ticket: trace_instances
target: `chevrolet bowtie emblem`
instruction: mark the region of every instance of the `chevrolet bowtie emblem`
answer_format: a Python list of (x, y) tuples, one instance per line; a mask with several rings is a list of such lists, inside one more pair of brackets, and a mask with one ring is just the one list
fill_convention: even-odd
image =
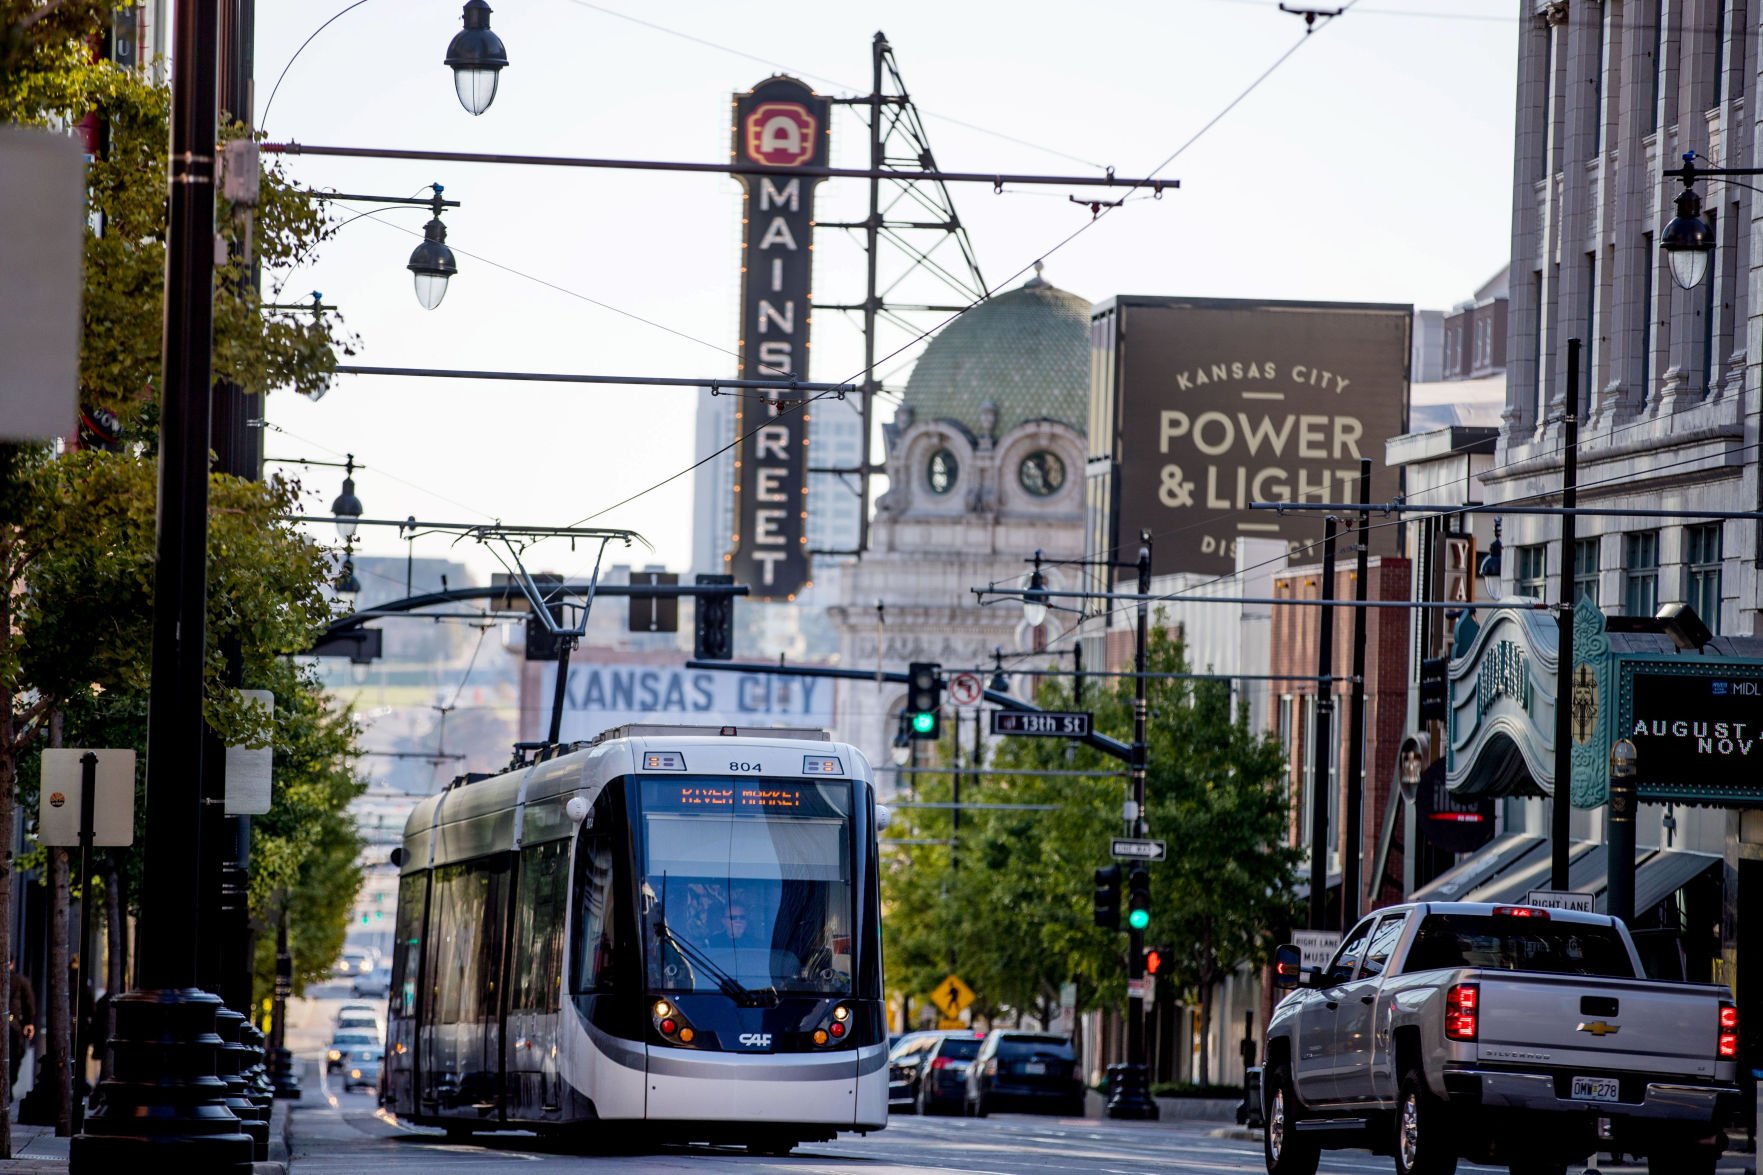
[(1582, 1022), (1578, 1024), (1577, 1031), (1590, 1033), (1595, 1036), (1601, 1038), (1607, 1035), (1613, 1035), (1620, 1031), (1620, 1025), (1611, 1024), (1603, 1020), (1596, 1020), (1588, 1022)]

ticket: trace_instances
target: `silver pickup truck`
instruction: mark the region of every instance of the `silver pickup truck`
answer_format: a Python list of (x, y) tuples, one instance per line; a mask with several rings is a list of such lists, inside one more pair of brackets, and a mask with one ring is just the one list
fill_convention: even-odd
[(1726, 1140), (1721, 1128), (1736, 1102), (1737, 1011), (1725, 987), (1646, 980), (1627, 928), (1610, 917), (1534, 907), (1463, 903), (1422, 903), (1381, 909), (1354, 926), (1326, 968), (1304, 970), (1297, 947), (1280, 947), (1275, 960), (1276, 983), (1292, 990), (1275, 1008), (1268, 1027), (1263, 1087), (1266, 1168), (1270, 1175), (1314, 1175), (1324, 1148), (1358, 1147), (1393, 1156), (1398, 1175), (1451, 1175), (1460, 1159), (1508, 1166), (1513, 1175), (1556, 1175), (1595, 1152), (1645, 1157), (1650, 1175), (1711, 1175)]

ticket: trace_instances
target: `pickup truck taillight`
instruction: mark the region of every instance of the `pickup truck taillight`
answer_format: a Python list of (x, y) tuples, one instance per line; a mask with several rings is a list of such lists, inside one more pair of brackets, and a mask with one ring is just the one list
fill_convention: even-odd
[(1479, 985), (1474, 983), (1455, 984), (1446, 992), (1444, 1031), (1449, 1040), (1472, 1042), (1478, 1037)]
[(1738, 1053), (1738, 1016), (1735, 1004), (1723, 1001), (1720, 1006), (1719, 1016), (1718, 1055), (1719, 1059), (1734, 1059)]

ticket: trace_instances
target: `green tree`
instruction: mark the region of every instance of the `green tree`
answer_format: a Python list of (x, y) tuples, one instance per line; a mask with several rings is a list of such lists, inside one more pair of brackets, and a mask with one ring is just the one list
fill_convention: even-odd
[[(951, 948), (982, 1005), (1049, 1018), (1062, 983), (1076, 983), (1080, 1007), (1118, 1007), (1125, 997), (1125, 935), (1093, 926), (1092, 870), (1108, 862), (1109, 841), (1120, 834), (1120, 805), (1127, 795), (1125, 763), (1065, 739), (1004, 739), (989, 775), (963, 788), (962, 801), (1051, 807), (1047, 810), (977, 809), (964, 813), (957, 870), (951, 870), (948, 849), (923, 845), (893, 852), (883, 869), (890, 987), (923, 993), (942, 976)], [(1147, 941), (1175, 944), (1176, 981), (1209, 1017), (1211, 990), (1230, 967), (1267, 957), (1270, 931), (1290, 916), (1297, 851), (1283, 847), (1285, 810), (1279, 749), (1231, 715), (1224, 685), (1162, 678), (1148, 681), (1147, 817), (1152, 835), (1170, 843), (1169, 859), (1151, 866), (1153, 903)], [(1130, 743), (1134, 685), (1129, 677), (1089, 691), (1080, 705), (1065, 678), (1044, 680), (1035, 700), (1044, 709), (1090, 709), (1098, 730)], [(901, 839), (946, 839), (952, 823), (943, 809), (907, 809), (888, 834)], [(1169, 632), (1152, 630), (1147, 668), (1160, 673), (1187, 672), (1183, 647)], [(920, 776), (924, 799), (949, 799), (948, 776)], [(1118, 779), (1033, 772), (1118, 771)]]
[[(163, 318), (169, 89), (91, 56), (115, 6), (103, 0), (0, 0), (0, 117), (13, 124), (65, 130), (92, 116), (103, 129), (100, 154), (89, 166), (79, 396), (84, 409), (115, 414), (125, 451), (54, 456), (46, 447), (0, 445), (0, 912), (11, 907), (13, 822), (19, 786), (33, 800), (36, 775), (20, 758), (34, 754), (51, 710), (63, 711), (70, 744), (142, 746), (149, 653), (156, 486), (156, 404)], [(296, 483), (254, 484), (216, 476), (211, 482), (209, 637), (236, 639), (245, 650), (246, 685), (263, 684), (278, 692), (276, 811), (259, 821), (251, 896), (259, 912), (275, 884), (293, 893), (299, 921), (340, 928), (356, 884), (355, 841), (341, 812), (357, 787), (346, 766), (355, 728), (347, 715), (330, 713), (316, 683), (278, 658), (303, 647), (327, 617), (319, 587), (329, 571), (322, 552), (277, 520), (301, 509)], [(320, 394), (350, 341), (333, 315), (267, 310), (245, 271), (253, 252), (268, 274), (286, 273), (329, 235), (326, 213), (273, 166), (262, 171), (260, 204), (249, 213), (220, 202), (216, 227), (232, 248), (215, 276), (215, 377), (259, 394), (278, 388)], [(218, 735), (230, 743), (268, 738), (222, 682), (218, 643), (210, 647), (205, 714)], [(323, 952), (326, 929), (309, 932), (307, 953)], [(0, 955), (7, 953), (6, 919), (0, 917)], [(10, 1149), (0, 1123), (0, 1156)]]

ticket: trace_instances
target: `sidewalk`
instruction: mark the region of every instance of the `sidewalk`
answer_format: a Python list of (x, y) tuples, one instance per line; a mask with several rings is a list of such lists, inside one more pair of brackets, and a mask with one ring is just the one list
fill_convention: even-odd
[[(19, 1124), (14, 1116), (11, 1127), (13, 1158), (9, 1160), (0, 1159), (0, 1171), (8, 1175), (66, 1175), (69, 1165), (70, 1138), (56, 1136), (53, 1127)], [(254, 1175), (287, 1175), (289, 1112), (292, 1102), (278, 1099), (272, 1107), (268, 1161), (254, 1163)], [(16, 1101), (11, 1111), (16, 1115)]]

